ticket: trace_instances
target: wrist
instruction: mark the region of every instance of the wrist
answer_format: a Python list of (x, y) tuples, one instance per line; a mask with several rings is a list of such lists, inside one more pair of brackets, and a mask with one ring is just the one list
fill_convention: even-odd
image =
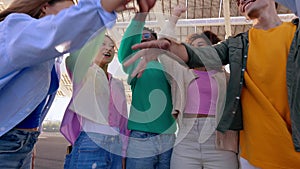
[(179, 17), (173, 15), (169, 18), (169, 22), (172, 24), (176, 25), (179, 18)]
[(139, 12), (135, 14), (134, 20), (138, 21), (143, 22), (145, 21), (148, 13), (140, 12)]
[(161, 43), (161, 47), (160, 48), (165, 50), (170, 51), (171, 46), (172, 44), (172, 40), (171, 40), (166, 37), (162, 37), (164, 38), (160, 38), (159, 40), (168, 42), (167, 43), (163, 42)]
[(171, 44), (173, 42), (171, 40), (165, 37), (159, 39), (162, 40), (169, 41), (167, 42)]

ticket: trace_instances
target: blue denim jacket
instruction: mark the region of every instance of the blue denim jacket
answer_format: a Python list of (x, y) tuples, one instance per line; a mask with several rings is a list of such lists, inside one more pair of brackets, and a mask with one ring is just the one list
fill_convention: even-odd
[[(0, 105), (0, 137), (14, 127), (31, 113), (41, 102), (47, 95), (51, 80), (51, 70), (53, 66), (55, 58), (60, 56), (65, 53), (76, 50), (83, 46), (86, 41), (96, 32), (103, 27), (110, 27), (115, 23), (116, 13), (109, 13), (102, 8), (99, 0), (81, 0), (77, 6), (73, 6), (60, 12), (59, 14), (44, 17), (40, 19), (35, 19), (25, 14), (10, 14), (4, 21), (0, 22)], [(42, 118), (45, 116), (53, 100), (53, 96), (51, 96), (46, 107), (42, 114)], [(59, 44), (67, 44), (68, 49), (62, 52), (55, 49)]]

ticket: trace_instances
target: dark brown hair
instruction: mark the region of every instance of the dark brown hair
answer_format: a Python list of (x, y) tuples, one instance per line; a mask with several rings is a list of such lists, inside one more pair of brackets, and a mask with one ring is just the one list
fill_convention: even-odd
[[(41, 10), (43, 6), (45, 3), (49, 3), (49, 5), (53, 5), (57, 2), (62, 1), (68, 1), (66, 0), (13, 0), (9, 6), (7, 8), (0, 12), (0, 21), (3, 21), (9, 14), (16, 13), (22, 13), (30, 15), (32, 17), (37, 19), (41, 17), (42, 12)], [(71, 1), (73, 0), (68, 0)]]
[(154, 30), (147, 27), (144, 27), (143, 30), (149, 31), (156, 40), (157, 38), (157, 34)]
[(207, 36), (206, 37), (210, 40), (211, 44), (216, 44), (222, 40), (214, 33), (210, 31), (204, 31), (203, 34)]
[(199, 38), (200, 38), (204, 39), (207, 44), (210, 45), (216, 44), (222, 40), (214, 33), (210, 31), (205, 31), (200, 34), (196, 33), (192, 34), (187, 37), (186, 41), (188, 44), (192, 44), (193, 41)]

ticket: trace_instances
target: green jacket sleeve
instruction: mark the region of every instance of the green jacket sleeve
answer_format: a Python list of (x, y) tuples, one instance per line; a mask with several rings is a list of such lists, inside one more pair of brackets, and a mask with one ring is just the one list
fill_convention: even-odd
[[(146, 22), (141, 22), (134, 20), (132, 20), (125, 32), (121, 41), (118, 53), (118, 57), (119, 61), (121, 64), (133, 56), (137, 51), (138, 50), (132, 50), (131, 47), (136, 44), (140, 43), (142, 38), (142, 33), (145, 23)], [(123, 67), (124, 72), (130, 75), (139, 62), (139, 58), (136, 62), (131, 65), (127, 67)]]
[(189, 59), (187, 63), (187, 64), (190, 68), (201, 67), (205, 66), (206, 68), (210, 69), (214, 69), (228, 63), (228, 51), (227, 42), (225, 41), (214, 46), (196, 47), (191, 46), (187, 44), (183, 43), (187, 51)]

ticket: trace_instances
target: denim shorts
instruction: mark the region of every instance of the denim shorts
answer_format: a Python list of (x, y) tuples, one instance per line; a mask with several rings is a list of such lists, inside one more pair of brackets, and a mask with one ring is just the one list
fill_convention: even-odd
[(64, 168), (67, 169), (107, 169), (117, 169), (122, 168), (122, 158), (121, 154), (122, 148), (122, 143), (119, 135), (114, 136), (112, 135), (108, 135), (97, 133), (85, 132), (81, 132), (74, 145), (71, 153), (66, 156)]
[(21, 130), (13, 129), (8, 132), (2, 136), (0, 138), (0, 168), (3, 169), (18, 168), (25, 169), (30, 169), (31, 167), (32, 151), (35, 144), (38, 138), (40, 132), (38, 131), (27, 131)]
[(170, 162), (172, 151), (173, 146), (175, 141), (175, 134), (159, 134), (146, 132), (136, 131), (131, 131), (127, 152), (126, 168), (131, 169), (170, 169)]

